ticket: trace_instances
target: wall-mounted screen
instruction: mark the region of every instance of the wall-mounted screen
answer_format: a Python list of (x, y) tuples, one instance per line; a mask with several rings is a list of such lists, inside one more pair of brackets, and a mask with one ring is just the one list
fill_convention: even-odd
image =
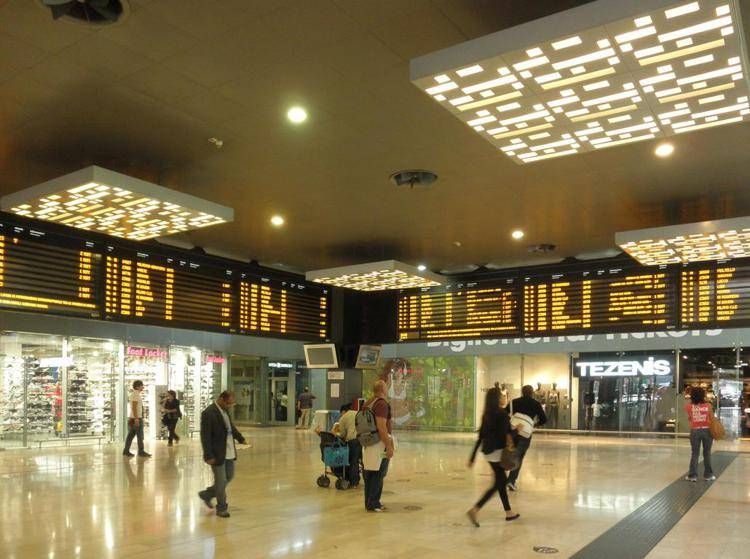
[(335, 344), (304, 344), (304, 350), (307, 368), (338, 368), (338, 361)]
[(378, 367), (382, 350), (382, 346), (378, 345), (361, 345), (360, 344), (355, 368), (360, 369), (374, 369)]

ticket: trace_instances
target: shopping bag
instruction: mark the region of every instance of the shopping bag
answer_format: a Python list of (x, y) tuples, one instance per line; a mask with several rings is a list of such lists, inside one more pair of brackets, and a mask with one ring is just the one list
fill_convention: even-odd
[(510, 471), (517, 469), (519, 465), (520, 460), (517, 452), (515, 449), (511, 450), (507, 448), (503, 448), (501, 453), (500, 464), (505, 470)]
[(717, 417), (713, 416), (711, 419), (709, 429), (713, 440), (723, 440), (726, 435), (725, 428)]
[(329, 467), (333, 468), (347, 466), (349, 465), (349, 448), (345, 445), (340, 446), (328, 446), (323, 449), (324, 464)]

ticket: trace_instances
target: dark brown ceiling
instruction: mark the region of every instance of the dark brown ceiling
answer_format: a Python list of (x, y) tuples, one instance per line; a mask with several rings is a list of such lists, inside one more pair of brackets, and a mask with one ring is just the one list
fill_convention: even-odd
[[(95, 29), (53, 19), (36, 0), (0, 0), (0, 193), (6, 194), (94, 163), (236, 208), (236, 223), (188, 235), (189, 242), (269, 263), (279, 262), (303, 270), (392, 258), (411, 263), (424, 262), (436, 270), (470, 264), (506, 264), (532, 259), (525, 246), (536, 243), (556, 243), (560, 257), (613, 248), (614, 231), (747, 214), (750, 209), (750, 126), (743, 123), (675, 138), (676, 154), (666, 162), (652, 156), (653, 144), (643, 143), (519, 167), (415, 88), (407, 77), (410, 58), (585, 2), (572, 0), (130, 0), (130, 15), (117, 25)], [(389, 174), (404, 168), (427, 168), (441, 177), (431, 190), (401, 190), (388, 183)], [(285, 110), (295, 102), (308, 108), (310, 120), (296, 128), (285, 120)], [(278, 231), (268, 224), (272, 213), (283, 213), (288, 224)], [(509, 231), (519, 226), (528, 232), (522, 243), (511, 241)], [(220, 150), (207, 141), (213, 136), (225, 142)]]

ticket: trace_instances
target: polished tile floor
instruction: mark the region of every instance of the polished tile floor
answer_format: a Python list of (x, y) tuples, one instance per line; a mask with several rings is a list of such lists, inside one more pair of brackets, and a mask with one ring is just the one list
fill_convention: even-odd
[[(480, 461), (471, 472), (465, 467), (472, 441), (470, 435), (401, 434), (401, 445), (386, 482), (384, 500), (390, 511), (381, 515), (364, 513), (361, 490), (341, 491), (317, 488), (315, 480), (322, 468), (316, 435), (286, 428), (245, 429), (254, 447), (240, 452), (236, 479), (229, 488), (231, 519), (218, 519), (205, 510), (195, 493), (210, 481), (210, 471), (202, 462), (197, 440), (167, 449), (163, 441), (148, 445), (155, 457), (148, 460), (122, 458), (119, 446), (0, 451), (0, 555), (3, 559), (142, 557), (206, 558), (215, 557), (351, 557), (426, 558), (539, 557), (533, 546), (557, 547), (556, 557), (569, 557), (685, 472), (688, 450), (685, 442), (536, 435), (521, 477), (520, 492), (511, 495), (513, 507), (523, 515), (519, 521), (506, 525), (497, 500), (491, 501), (481, 513), (479, 530), (468, 525), (463, 513), (491, 481), (489, 467)], [(750, 453), (742, 453), (648, 557), (656, 559), (685, 557), (747, 557), (750, 541)], [(721, 445), (728, 450), (750, 451), (750, 443)]]

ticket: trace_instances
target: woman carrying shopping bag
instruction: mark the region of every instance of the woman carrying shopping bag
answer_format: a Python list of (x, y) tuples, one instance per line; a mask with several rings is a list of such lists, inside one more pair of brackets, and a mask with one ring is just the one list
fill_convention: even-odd
[(488, 390), (486, 394), (485, 407), (477, 441), (474, 447), (468, 466), (472, 467), (478, 450), (481, 446), (482, 453), (494, 472), (494, 483), (466, 514), (474, 526), (479, 527), (477, 516), (480, 510), (490, 499), (495, 492), (499, 494), (506, 516), (506, 521), (516, 520), (520, 515), (512, 511), (506, 488), (507, 478), (505, 467), (514, 465), (509, 463), (513, 461), (513, 441), (509, 416), (507, 412), (501, 407), (500, 389), (496, 387)]

